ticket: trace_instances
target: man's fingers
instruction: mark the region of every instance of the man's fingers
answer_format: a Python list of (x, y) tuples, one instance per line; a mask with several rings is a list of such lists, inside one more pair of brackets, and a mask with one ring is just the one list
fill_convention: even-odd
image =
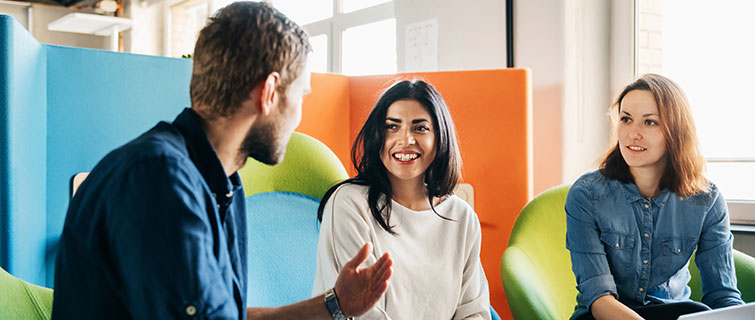
[(388, 280), (391, 277), (392, 273), (392, 269), (390, 266), (380, 271), (377, 276), (378, 281), (382, 281), (384, 282)]
[(366, 243), (353, 258), (348, 262), (344, 265), (344, 269), (355, 269), (359, 267), (367, 258), (371, 249), (371, 247), (370, 243)]
[(375, 286), (373, 288), (371, 295), (372, 295), (371, 300), (375, 300), (375, 301), (379, 300), (386, 291), (388, 287), (388, 283), (387, 280), (381, 282)]
[(386, 253), (378, 259), (378, 261), (371, 266), (369, 267), (376, 270), (391, 267), (393, 262), (388, 253)]

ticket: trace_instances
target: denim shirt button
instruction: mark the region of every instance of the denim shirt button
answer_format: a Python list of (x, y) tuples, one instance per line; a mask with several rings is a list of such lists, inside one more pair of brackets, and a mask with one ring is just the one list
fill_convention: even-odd
[(649, 206), (650, 205), (646, 204), (645, 203), (644, 208), (648, 209), (646, 208), (649, 208)]
[(639, 288), (639, 291), (642, 292), (644, 291), (644, 288)]
[(190, 306), (187, 306), (185, 311), (188, 316), (194, 316), (196, 313), (196, 307), (192, 305), (188, 305)]
[(648, 233), (644, 233), (644, 237), (648, 238), (649, 236), (649, 234)]
[(643, 263), (646, 264), (648, 263), (648, 260), (643, 260)]

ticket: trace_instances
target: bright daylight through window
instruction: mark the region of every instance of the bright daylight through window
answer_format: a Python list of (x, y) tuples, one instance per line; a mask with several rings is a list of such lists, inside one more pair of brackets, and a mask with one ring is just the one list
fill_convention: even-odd
[[(685, 91), (691, 104), (703, 153), (707, 160), (707, 177), (715, 183), (730, 202), (740, 202), (755, 201), (755, 133), (752, 122), (755, 117), (755, 101), (751, 98), (755, 68), (755, 44), (752, 40), (755, 21), (751, 16), (755, 9), (755, 1), (727, 0), (712, 1), (702, 0), (642, 0), (639, 7), (638, 60), (639, 73), (654, 72), (664, 74), (678, 83)], [(751, 223), (755, 222), (755, 210), (747, 209), (744, 214), (732, 212), (732, 221), (746, 219)], [(750, 208), (755, 208), (754, 202)]]

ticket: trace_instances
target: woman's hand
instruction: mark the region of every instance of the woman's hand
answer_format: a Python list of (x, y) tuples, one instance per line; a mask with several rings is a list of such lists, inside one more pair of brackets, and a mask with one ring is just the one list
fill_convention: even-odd
[(631, 309), (620, 302), (611, 294), (602, 296), (594, 301), (590, 308), (591, 313), (596, 320), (611, 319), (623, 319), (642, 320), (644, 319)]

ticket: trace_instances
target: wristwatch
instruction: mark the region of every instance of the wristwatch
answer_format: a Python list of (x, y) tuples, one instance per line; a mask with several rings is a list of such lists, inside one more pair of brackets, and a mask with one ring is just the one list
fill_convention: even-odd
[(338, 300), (334, 288), (330, 288), (325, 294), (325, 304), (329, 312), (333, 319), (338, 320), (353, 320), (353, 317), (346, 317), (343, 313), (338, 303)]

